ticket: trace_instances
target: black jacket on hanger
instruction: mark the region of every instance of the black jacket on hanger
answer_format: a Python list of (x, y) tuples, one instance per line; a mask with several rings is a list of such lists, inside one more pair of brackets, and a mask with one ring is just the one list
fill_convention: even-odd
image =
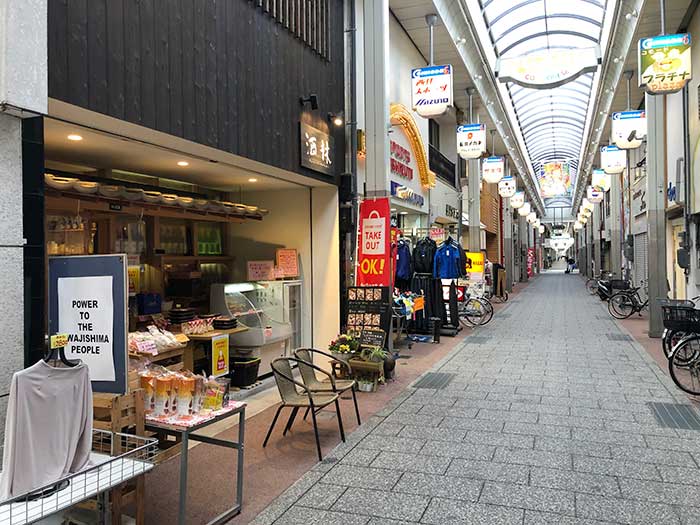
[(414, 272), (418, 273), (433, 274), (433, 269), (434, 257), (437, 250), (437, 245), (435, 241), (427, 237), (425, 237), (417, 242), (413, 252), (413, 268)]

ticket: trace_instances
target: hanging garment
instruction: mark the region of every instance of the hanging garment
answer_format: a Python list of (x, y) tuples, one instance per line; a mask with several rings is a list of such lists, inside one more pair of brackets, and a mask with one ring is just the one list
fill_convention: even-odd
[(56, 368), (41, 360), (32, 366), (13, 375), (7, 409), (3, 461), (3, 469), (0, 475), (0, 502), (52, 483), (69, 474), (82, 470), (88, 463), (92, 446), (93, 399), (88, 367), (84, 363), (68, 368)]
[(435, 254), (437, 250), (437, 245), (435, 241), (427, 237), (425, 237), (417, 242), (413, 252), (413, 269), (415, 273), (433, 274), (433, 267)]
[(399, 240), (397, 244), (396, 257), (396, 280), (407, 280), (411, 278), (413, 274), (413, 269), (411, 253), (408, 243), (404, 240)]
[(449, 239), (435, 252), (433, 275), (435, 278), (444, 279), (455, 279), (461, 277), (463, 273), (461, 269), (462, 263), (463, 250), (450, 239)]
[(456, 281), (453, 280), (450, 285), (449, 292), (449, 316), (451, 324), (454, 328), (459, 328), (459, 310)]

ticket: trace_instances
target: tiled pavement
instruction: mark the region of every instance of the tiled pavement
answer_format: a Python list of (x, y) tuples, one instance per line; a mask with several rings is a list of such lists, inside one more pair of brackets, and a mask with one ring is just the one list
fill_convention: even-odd
[(700, 524), (700, 432), (661, 428), (645, 403), (651, 401), (688, 403), (648, 355), (633, 341), (611, 341), (607, 334), (622, 334), (596, 298), (588, 296), (578, 275), (544, 274), (536, 280), (498, 317), (478, 331), (479, 345), (469, 339), (433, 369), (456, 374), (445, 390), (407, 389), (391, 405), (367, 422), (254, 520), (255, 524), (349, 525), (414, 523), (433, 524), (599, 524), (603, 523)]

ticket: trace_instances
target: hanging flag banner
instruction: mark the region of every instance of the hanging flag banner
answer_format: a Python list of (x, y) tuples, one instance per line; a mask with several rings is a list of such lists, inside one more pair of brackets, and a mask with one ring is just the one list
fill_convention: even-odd
[(600, 149), (601, 164), (604, 171), (609, 174), (618, 174), (623, 172), (626, 168), (627, 154), (625, 150), (621, 149), (614, 145), (610, 145), (608, 146), (602, 146)]
[(543, 199), (547, 199), (565, 196), (570, 197), (573, 190), (573, 183), (569, 162), (557, 161), (559, 162), (550, 162), (543, 164), (538, 177), (538, 181), (540, 189), (540, 194)]
[(480, 158), (486, 150), (486, 132), (484, 124), (470, 124), (457, 126), (457, 151), (459, 156), (466, 160)]
[(489, 183), (498, 183), (503, 178), (505, 169), (505, 161), (504, 157), (492, 156), (482, 160), (482, 179)]
[(378, 198), (360, 202), (359, 217), (359, 227), (358, 266), (356, 274), (356, 286), (392, 286), (390, 258), (391, 253), (390, 246), (390, 204), (388, 198)]
[(512, 82), (524, 87), (535, 89), (551, 89), (562, 85), (587, 72), (594, 72), (601, 62), (601, 51), (599, 46), (588, 48), (562, 49), (549, 49), (511, 58), (498, 58), (496, 65), (496, 73), (501, 83)]
[(517, 184), (516, 180), (513, 176), (509, 176), (503, 178), (498, 184), (498, 192), (500, 196), (505, 198), (509, 198), (514, 196), (517, 190)]
[(639, 148), (647, 134), (647, 121), (645, 111), (626, 111), (624, 112), (616, 112), (612, 114), (612, 140), (616, 146), (621, 149), (634, 149)]
[(647, 93), (654, 94), (674, 93), (681, 90), (692, 77), (691, 44), (691, 35), (685, 32), (684, 34), (664, 35), (644, 38), (639, 41), (638, 59), (639, 87), (646, 89)]
[(519, 209), (524, 205), (525, 201), (525, 191), (517, 191), (510, 199), (510, 206), (515, 209)]
[(603, 169), (595, 169), (592, 174), (592, 186), (597, 189), (601, 191), (606, 192), (610, 190), (611, 186), (611, 175), (607, 174)]
[(453, 103), (453, 93), (452, 70), (451, 65), (441, 65), (413, 69), (411, 73), (412, 81), (412, 106), (414, 111), (423, 117), (432, 117), (444, 114)]
[(596, 204), (602, 202), (604, 195), (604, 191), (599, 190), (592, 186), (587, 186), (587, 199), (592, 203)]

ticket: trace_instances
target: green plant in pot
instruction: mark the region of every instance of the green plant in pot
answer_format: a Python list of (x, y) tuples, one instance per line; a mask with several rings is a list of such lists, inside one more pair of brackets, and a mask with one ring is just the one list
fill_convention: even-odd
[(376, 347), (368, 347), (363, 349), (361, 353), (361, 357), (366, 361), (373, 362), (383, 362), (388, 354), (384, 349), (374, 346)]

